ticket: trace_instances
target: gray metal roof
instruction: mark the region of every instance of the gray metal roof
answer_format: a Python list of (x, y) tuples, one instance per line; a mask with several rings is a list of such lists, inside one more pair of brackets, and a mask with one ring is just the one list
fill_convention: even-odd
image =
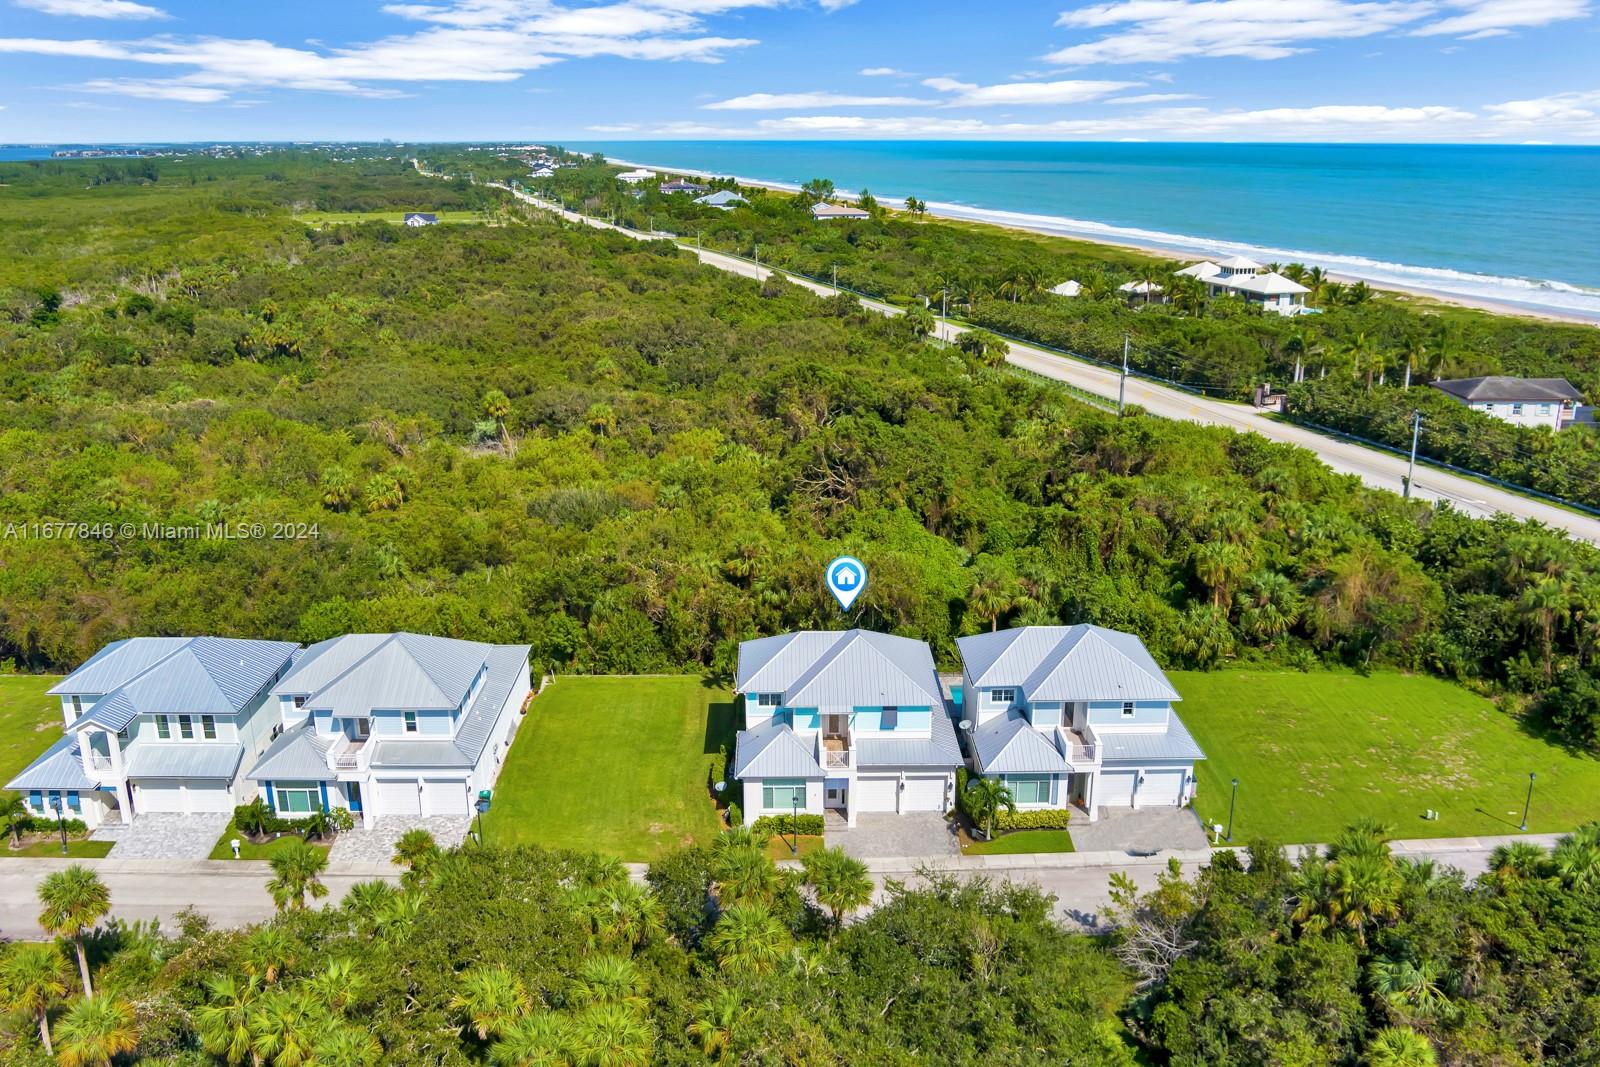
[(316, 649), (316, 656), (307, 655), (272, 689), (273, 695), (305, 695), (308, 709), (331, 711), (336, 717), (363, 717), (378, 709), (403, 710), (448, 710), (457, 707), (470, 689), (493, 646), (477, 642), (404, 633), (381, 635), (346, 635)]
[(1158, 732), (1146, 729), (1096, 730), (1096, 736), (1100, 744), (1102, 763), (1159, 759), (1204, 760), (1206, 755), (1174, 712), (1169, 717), (1166, 729)]
[(14, 790), (55, 789), (87, 791), (97, 787), (84, 772), (76, 735), (65, 735), (59, 739), (8, 783), (5, 788)]
[(242, 760), (243, 748), (238, 743), (220, 742), (200, 742), (156, 741), (135, 743), (126, 750), (126, 772), (128, 778), (175, 778), (232, 780)]
[(957, 644), (974, 686), (1016, 686), (1029, 701), (1136, 700), (1177, 700), (1181, 698), (1137, 636), (1092, 625), (1082, 624), (1071, 626), (1032, 626), (959, 638)]
[(245, 776), (252, 781), (291, 780), (332, 781), (336, 777), (327, 764), (326, 753), (332, 739), (316, 736), (313, 720), (309, 719), (287, 730), (272, 742)]
[(746, 202), (744, 198), (730, 190), (720, 190), (697, 199), (695, 203), (708, 206), (721, 207), (736, 203), (741, 204)]
[(953, 723), (943, 707), (936, 707), (933, 712), (931, 738), (857, 738), (856, 751), (857, 766), (863, 768), (896, 767), (929, 767), (952, 768), (963, 763)]
[(735, 689), (742, 693), (782, 693), (785, 707), (889, 706), (943, 708), (944, 697), (927, 643), (913, 639), (857, 629), (846, 631), (803, 631), (741, 643)]
[(142, 713), (234, 714), (246, 708), (289, 662), (297, 646), (290, 642), (198, 637), (194, 638), (136, 638), (113, 644), (51, 690), (56, 693), (104, 694), (89, 713), (67, 728), (75, 731), (91, 725), (118, 731)]
[(381, 742), (371, 762), (372, 771), (403, 769), (436, 768), (471, 768), (476, 763), (450, 741), (441, 739), (425, 741), (389, 741)]
[(1478, 402), (1491, 401), (1558, 402), (1583, 400), (1583, 394), (1564, 378), (1521, 378), (1506, 376), (1484, 376), (1451, 380), (1440, 380), (1430, 383), (1433, 387), (1464, 400)]
[(738, 732), (731, 774), (737, 778), (823, 778), (824, 774), (810, 747), (800, 740), (788, 725), (769, 719), (764, 724)]
[(384, 740), (379, 743), (371, 762), (372, 769), (427, 767), (476, 767), (502, 713), (514, 714), (517, 709), (505, 709), (506, 702), (526, 668), (531, 648), (527, 645), (485, 645), (488, 652), (485, 660), (487, 674), (478, 694), (466, 712), (453, 740)]
[(972, 731), (978, 772), (986, 774), (1045, 773), (1064, 773), (1072, 769), (1054, 742), (1021, 717), (995, 718)]

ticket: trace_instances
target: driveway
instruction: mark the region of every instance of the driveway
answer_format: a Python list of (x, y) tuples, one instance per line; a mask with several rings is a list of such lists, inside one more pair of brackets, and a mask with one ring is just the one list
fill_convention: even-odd
[(1092, 823), (1081, 817), (1074, 819), (1069, 830), (1075, 849), (1079, 852), (1124, 852), (1134, 855), (1149, 855), (1160, 850), (1191, 850), (1208, 848), (1209, 841), (1196, 815), (1188, 808), (1160, 807), (1137, 810), (1129, 808), (1101, 808), (1098, 820)]
[(207, 858), (231, 820), (231, 812), (189, 814), (145, 813), (136, 815), (130, 824), (105, 828), (109, 831), (102, 836), (99, 830), (94, 834), (101, 839), (112, 838), (115, 842), (107, 858), (118, 860), (158, 859), (163, 860), (190, 860)]
[(856, 828), (850, 829), (830, 822), (825, 829), (825, 844), (830, 847), (839, 847), (856, 858), (867, 860), (887, 858), (927, 858), (935, 861), (959, 856), (959, 844), (953, 823), (934, 813), (912, 814), (858, 814)]
[(338, 834), (329, 854), (330, 867), (336, 868), (347, 865), (383, 864), (392, 862), (396, 842), (408, 831), (418, 828), (427, 830), (441, 849), (448, 849), (460, 844), (466, 837), (472, 819), (466, 816), (429, 816), (425, 817), (392, 816), (376, 818), (371, 829), (357, 828)]

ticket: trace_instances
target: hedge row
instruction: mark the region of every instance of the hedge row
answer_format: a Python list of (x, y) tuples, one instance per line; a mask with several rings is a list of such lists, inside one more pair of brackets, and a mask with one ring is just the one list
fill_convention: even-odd
[(1020, 811), (1014, 813), (1003, 810), (997, 813), (994, 820), (994, 826), (997, 831), (1007, 831), (1031, 829), (1067, 829), (1072, 812), (1068, 809), (1041, 809)]
[[(16, 820), (18, 833), (35, 833), (58, 832), (59, 826), (57, 818), (53, 815), (31, 815)], [(68, 835), (81, 835), (89, 832), (86, 824), (81, 818), (68, 818), (63, 821)]]
[(821, 836), (824, 832), (824, 817), (819, 814), (802, 814), (798, 815), (770, 815), (759, 817), (752, 826), (756, 831), (774, 835), (784, 835)]

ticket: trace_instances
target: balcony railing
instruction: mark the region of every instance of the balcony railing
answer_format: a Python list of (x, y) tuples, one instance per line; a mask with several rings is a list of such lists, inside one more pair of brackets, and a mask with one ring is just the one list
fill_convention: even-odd
[(824, 749), (824, 767), (828, 769), (849, 769), (851, 765), (851, 754), (849, 749), (838, 750)]
[(1058, 745), (1069, 763), (1075, 766), (1096, 764), (1099, 759), (1098, 744), (1077, 731), (1057, 728)]
[(342, 744), (329, 750), (330, 767), (336, 771), (355, 771), (364, 770), (368, 763), (369, 750), (368, 737), (356, 740), (345, 739)]
[(114, 768), (110, 756), (90, 753), (90, 765), (93, 770), (100, 771), (110, 771)]

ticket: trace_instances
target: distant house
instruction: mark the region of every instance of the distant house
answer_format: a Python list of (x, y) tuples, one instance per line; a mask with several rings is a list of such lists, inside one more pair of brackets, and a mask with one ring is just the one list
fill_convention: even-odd
[(1179, 270), (1177, 274), (1198, 278), (1205, 283), (1211, 296), (1236, 295), (1269, 311), (1282, 315), (1293, 315), (1305, 312), (1304, 297), (1310, 292), (1308, 288), (1274, 271), (1265, 271), (1264, 266), (1243, 256), (1235, 256), (1218, 262), (1204, 261)]
[(724, 210), (730, 210), (737, 205), (744, 205), (747, 201), (731, 190), (720, 190), (708, 195), (697, 198), (694, 203)]
[(616, 179), (629, 184), (635, 184), (656, 179), (657, 175), (655, 171), (647, 169), (638, 169), (619, 173)]
[(1577, 420), (1577, 408), (1583, 398), (1582, 393), (1563, 378), (1541, 378), (1529, 379), (1501, 376), (1485, 376), (1462, 379), (1434, 381), (1432, 386), (1471, 408), (1512, 424), (1560, 430)]
[(1075, 297), (1079, 296), (1082, 290), (1081, 284), (1075, 280), (1067, 280), (1051, 288), (1049, 292), (1055, 295), (1066, 297)]
[(710, 187), (685, 180), (674, 180), (662, 184), (658, 187), (662, 193), (703, 193)]
[(1156, 300), (1163, 291), (1163, 287), (1155, 282), (1141, 281), (1129, 281), (1118, 286), (1118, 291), (1131, 296), (1137, 295), (1145, 298), (1147, 302)]
[(404, 215), (404, 225), (411, 227), (418, 227), (438, 224), (438, 220), (436, 215), (432, 213), (411, 212)]
[(818, 220), (833, 219), (866, 219), (870, 217), (868, 212), (859, 208), (823, 202), (819, 202), (811, 207), (813, 218)]

